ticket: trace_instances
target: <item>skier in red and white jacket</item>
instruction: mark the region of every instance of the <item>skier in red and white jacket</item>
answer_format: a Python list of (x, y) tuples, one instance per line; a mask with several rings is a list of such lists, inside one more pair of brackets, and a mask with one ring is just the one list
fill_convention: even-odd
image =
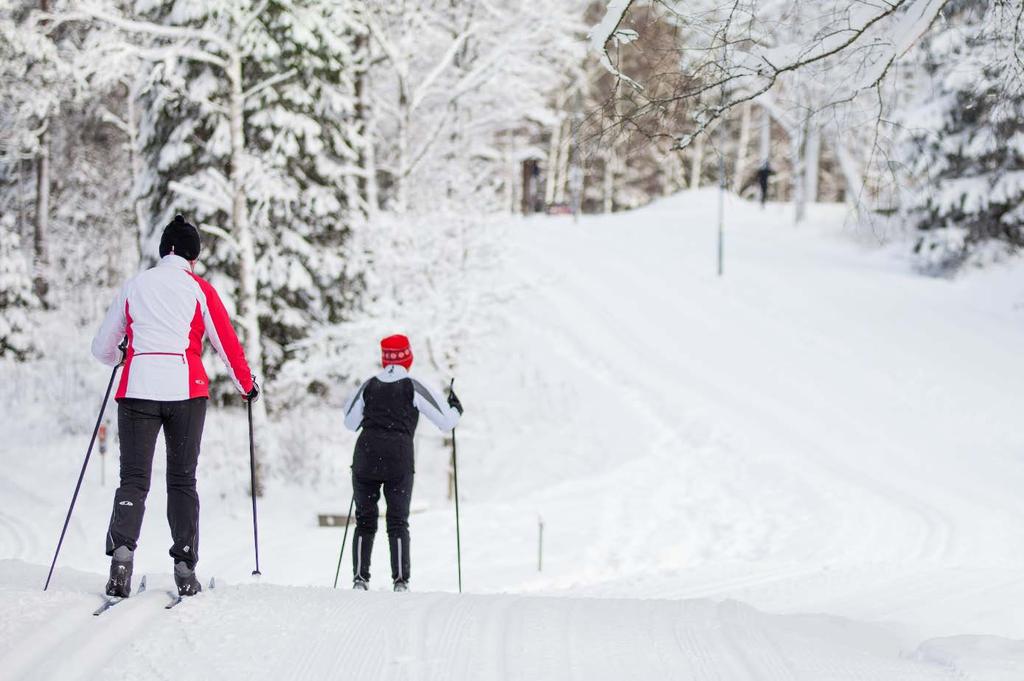
[(157, 436), (163, 428), (167, 454), (167, 514), (173, 541), (170, 553), (174, 561), (174, 576), (180, 596), (193, 595), (201, 590), (194, 573), (198, 555), (199, 501), (195, 478), (210, 384), (201, 359), (204, 337), (208, 339), (223, 360), (238, 390), (249, 402), (258, 399), (259, 390), (217, 290), (192, 272), (202, 246), (198, 229), (178, 214), (163, 232), (159, 249), (160, 263), (130, 279), (117, 295), (91, 345), (95, 357), (109, 366), (124, 365), (117, 392), (120, 445), (120, 486), (116, 489), (105, 549), (112, 562), (106, 594), (123, 598), (130, 595), (133, 558), (141, 529)]

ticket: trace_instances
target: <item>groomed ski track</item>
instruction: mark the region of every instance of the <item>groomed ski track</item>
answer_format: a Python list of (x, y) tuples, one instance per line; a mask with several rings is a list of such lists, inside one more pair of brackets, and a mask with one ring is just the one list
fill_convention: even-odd
[[(733, 681), (804, 681), (896, 679), (903, 681), (958, 680), (954, 671), (901, 649), (899, 639), (882, 627), (862, 625), (832, 617), (768, 615), (736, 602), (641, 600), (435, 593), (400, 594), (261, 585), (220, 586), (167, 612), (163, 609), (168, 597), (158, 577), (144, 594), (130, 598), (96, 619), (90, 613), (99, 596), (62, 587), (44, 597), (33, 582), (41, 570), (3, 560), (0, 571), (4, 584), (0, 618), (4, 622), (0, 664), (5, 681), (59, 679), (63, 681), (194, 678), (259, 680), (353, 678), (369, 681), (391, 679), (620, 681), (624, 679), (691, 679)], [(63, 585), (97, 583), (102, 575), (61, 574)]]
[[(307, 436), (300, 458), (323, 449), (320, 487), (272, 485), (260, 504), (262, 585), (251, 584), (252, 554), (243, 412), (211, 410), (199, 474), (203, 506), (202, 578), (218, 575), (218, 592), (165, 613), (162, 598), (122, 604), (100, 618), (92, 618), (106, 566), (102, 546), (112, 490), (90, 470), (50, 594), (38, 593), (81, 458), (82, 435), (105, 377), (88, 359), (88, 337), (62, 340), (97, 383), (61, 413), (83, 413), (78, 431), (53, 432), (50, 401), (30, 405), (11, 397), (0, 457), (0, 557), (26, 561), (0, 563), (0, 679), (25, 678), (177, 679), (185, 659), (200, 679), (586, 679), (889, 681), (954, 678), (971, 681), (1024, 680), (1024, 441), (1020, 393), (1024, 380), (1024, 267), (1013, 263), (949, 280), (923, 277), (908, 267), (905, 244), (888, 249), (857, 243), (845, 227), (842, 206), (812, 206), (807, 224), (793, 227), (790, 207), (727, 201), (725, 277), (715, 276), (715, 192), (693, 192), (636, 211), (601, 217), (512, 220), (502, 243), (507, 257), (479, 344), (467, 348), (457, 385), (468, 414), (458, 433), (465, 595), (455, 591), (453, 511), (444, 496), (447, 458), (439, 437), (421, 428), (413, 518), (414, 593), (330, 591), (341, 531), (316, 527), (317, 512), (344, 512), (351, 493), (346, 478), (353, 437), (337, 428), (337, 413), (306, 411), (289, 426)], [(160, 448), (136, 569), (155, 578), (168, 569)], [(386, 582), (386, 542), (374, 552), (374, 590)], [(536, 572), (537, 517), (545, 521), (544, 571)]]

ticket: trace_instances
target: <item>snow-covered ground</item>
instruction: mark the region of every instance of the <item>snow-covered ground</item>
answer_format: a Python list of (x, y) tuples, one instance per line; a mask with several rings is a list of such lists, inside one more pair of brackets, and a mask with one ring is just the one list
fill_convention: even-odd
[[(185, 664), (207, 678), (609, 679), (1024, 679), (1024, 432), (1019, 388), (1024, 384), (1024, 268), (1010, 264), (947, 281), (915, 275), (899, 250), (861, 247), (845, 233), (842, 207), (814, 206), (807, 226), (792, 227), (789, 207), (729, 201), (724, 278), (715, 276), (715, 194), (702, 192), (675, 197), (631, 213), (582, 219), (544, 218), (516, 221), (507, 232), (508, 267), (501, 279), (521, 294), (493, 313), (499, 322), (483, 342), (469, 349), (457, 386), (467, 411), (459, 436), (464, 595), (456, 595), (454, 512), (445, 498), (445, 460), (439, 437), (423, 424), (412, 523), (414, 594), (331, 592), (341, 530), (316, 527), (316, 512), (345, 512), (350, 492), (344, 475), (354, 439), (328, 410), (297, 413), (278, 427), (298, 460), (323, 462), (323, 480), (312, 487), (272, 485), (260, 503), (262, 584), (253, 584), (249, 501), (239, 493), (248, 469), (241, 413), (213, 410), (200, 469), (203, 516), (200, 574), (221, 580), (221, 588), (167, 613), (161, 607), (170, 578), (159, 462), (135, 570), (151, 574), (151, 592), (99, 618), (90, 617), (107, 565), (101, 548), (113, 487), (90, 470), (50, 594), (39, 592), (77, 471), (94, 403), (71, 405), (55, 390), (50, 413), (66, 414), (76, 428), (54, 428), (37, 402), (8, 397), (0, 463), (0, 559), (0, 597), (0, 676), (14, 678), (176, 678)], [(544, 571), (537, 571), (537, 524), (544, 519)], [(375, 588), (385, 589), (386, 555), (376, 553)], [(92, 392), (101, 394), (107, 377), (97, 365)], [(86, 362), (83, 347), (67, 349), (72, 360)]]

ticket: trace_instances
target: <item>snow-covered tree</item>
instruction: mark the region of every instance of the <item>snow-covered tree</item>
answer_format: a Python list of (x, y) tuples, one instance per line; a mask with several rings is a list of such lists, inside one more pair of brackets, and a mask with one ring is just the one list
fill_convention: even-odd
[(50, 239), (51, 195), (53, 176), (51, 169), (51, 118), (71, 95), (68, 68), (58, 57), (58, 45), (48, 31), (44, 14), (51, 9), (49, 0), (44, 0), (38, 4), (0, 0), (0, 213), (8, 210), (12, 199), (23, 200), (21, 187), (12, 192), (3, 192), (3, 184), (10, 186), (12, 177), (23, 170), (13, 168), (23, 161), (31, 161), (33, 176), (32, 239), (35, 289), (41, 294), (45, 293)]
[(911, 199), (911, 214), (923, 232), (916, 249), (926, 267), (944, 270), (957, 266), (986, 243), (998, 243), (1014, 248), (1024, 247), (1024, 92), (1021, 66), (1014, 57), (1014, 17), (1000, 4), (955, 0), (946, 7), (943, 21), (931, 32), (921, 51), (927, 75), (921, 89), (921, 101), (904, 115), (909, 137), (907, 150), (916, 187)]
[[(131, 190), (130, 165), (122, 162), (116, 131), (107, 122), (108, 107), (115, 106), (123, 97), (109, 88), (92, 88), (82, 64), (90, 56), (83, 45), (96, 28), (57, 20), (68, 9), (65, 2), (28, 3), (12, 14), (9, 6), (0, 12), (0, 30), (7, 39), (0, 42), (0, 214), (15, 215), (23, 244), (31, 245), (33, 282), (38, 296), (51, 307), (69, 307), (92, 323), (90, 300), (135, 266), (130, 213), (123, 210)], [(113, 75), (113, 64), (94, 64), (92, 70)]]
[(362, 176), (379, 201), (368, 200), (368, 221), (359, 226), (348, 251), (348, 264), (364, 275), (365, 285), (360, 307), (342, 324), (329, 327), (301, 346), (327, 363), (291, 361), (288, 370), (345, 378), (364, 372), (350, 366), (352, 344), (382, 330), (384, 319), (417, 337), (426, 351), (421, 358), (439, 373), (452, 372), (459, 349), (472, 342), (481, 325), (471, 318), (485, 316), (479, 293), (470, 282), (495, 269), (499, 263), (491, 215), (514, 205), (521, 176), (518, 160), (532, 151), (532, 138), (552, 116), (552, 91), (568, 86), (570, 66), (581, 58), (582, 1), (540, 6), (534, 3), (442, 2), (408, 0), (392, 3), (364, 3), (355, 14), (365, 33), (366, 74), (359, 79), (361, 121), (372, 136)]
[[(856, 201), (864, 194), (863, 178), (876, 171), (869, 165), (879, 162), (877, 124), (891, 112), (881, 90), (893, 73), (895, 64), (925, 32), (948, 0), (896, 0), (884, 3), (857, 3), (835, 0), (810, 4), (799, 0), (735, 0), (726, 4), (709, 0), (609, 0), (603, 16), (591, 32), (591, 46), (607, 70), (628, 85), (641, 103), (622, 123), (633, 127), (646, 121), (653, 133), (674, 136), (676, 148), (696, 147), (694, 157), (700, 159), (701, 139), (721, 128), (721, 120), (751, 102), (769, 116), (772, 128), (782, 129), (787, 139), (789, 190), (798, 222), (802, 217), (805, 198), (817, 196), (822, 154), (827, 151), (844, 177), (847, 197)], [(630, 16), (651, 5), (659, 6), (680, 26), (677, 71), (692, 77), (672, 91), (648, 90), (647, 83), (633, 79), (619, 52), (624, 44), (633, 49), (647, 49), (645, 35), (630, 26)], [(692, 110), (689, 117), (663, 117), (664, 110), (687, 101)], [(865, 159), (856, 154), (858, 146), (871, 150)]]
[(502, 269), (501, 226), (493, 216), (421, 213), (381, 213), (370, 228), (356, 231), (350, 244), (353, 259), (365, 274), (365, 292), (358, 311), (347, 322), (318, 329), (309, 338), (297, 343), (297, 352), (283, 372), (290, 384), (282, 386), (297, 397), (305, 385), (316, 383), (324, 394), (340, 387), (338, 398), (348, 391), (348, 382), (364, 374), (368, 364), (376, 361), (376, 340), (395, 332), (407, 333), (416, 345), (417, 364), (436, 376), (451, 376), (458, 371), (460, 356), (475, 345), (475, 339), (493, 323), (494, 304), (513, 293), (500, 287), (495, 274)]
[(0, 357), (10, 357), (20, 361), (26, 359), (37, 353), (32, 337), (33, 326), (29, 312), (38, 306), (38, 302), (34, 294), (28, 262), (20, 247), (20, 240), (16, 229), (14, 215), (8, 214), (0, 216)]
[(353, 216), (350, 176), (359, 173), (357, 130), (353, 127), (352, 20), (341, 3), (171, 0), (136, 4), (137, 16), (126, 16), (96, 5), (83, 8), (82, 15), (115, 28), (122, 39), (103, 48), (111, 55), (129, 53), (149, 64), (140, 93), (139, 144), (147, 171), (138, 190), (148, 206), (149, 234), (143, 240), (145, 254), (153, 254), (162, 226), (174, 212), (188, 212), (209, 236), (202, 261), (224, 290), (231, 291), (237, 281), (237, 305), (252, 365), (272, 376), (284, 361), (288, 343), (302, 337), (312, 325), (337, 321), (353, 298), (352, 275), (339, 255)]
[[(575, 31), (583, 32), (579, 22), (583, 3), (571, 2), (541, 5), (535, 3), (435, 2), (420, 0), (397, 3), (372, 3), (364, 15), (373, 49), (380, 57), (372, 76), (378, 147), (378, 164), (385, 181), (385, 204), (399, 212), (415, 209), (435, 210), (446, 200), (467, 208), (485, 211), (508, 204), (503, 189), (519, 172), (510, 177), (507, 160), (508, 144), (524, 144), (525, 136), (512, 134), (546, 116), (550, 109), (549, 93), (564, 82), (563, 75), (580, 53)], [(445, 185), (438, 191), (439, 176)]]

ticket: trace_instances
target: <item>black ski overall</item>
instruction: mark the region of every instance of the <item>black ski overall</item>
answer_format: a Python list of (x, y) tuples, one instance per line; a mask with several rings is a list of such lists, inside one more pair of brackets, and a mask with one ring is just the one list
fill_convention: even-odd
[(378, 504), (382, 486), (387, 506), (386, 521), (391, 557), (392, 580), (408, 581), (410, 574), (409, 535), (408, 522), (414, 475), (414, 457), (413, 438), (419, 418), (419, 411), (414, 405), (415, 381), (407, 377), (393, 382), (387, 382), (372, 378), (362, 387), (363, 413), (361, 431), (356, 443), (352, 468), (352, 480), (356, 511), (356, 527), (353, 539), (353, 575), (368, 581), (370, 577), (371, 554), (378, 523)]
[(208, 399), (204, 397), (178, 401), (158, 401), (128, 398), (120, 400), (118, 406), (118, 422), (120, 446), (120, 485), (115, 493), (114, 504), (106, 540), (106, 552), (109, 557), (117, 547), (124, 546), (133, 551), (137, 546), (149, 491), (155, 446), (160, 430), (164, 432), (167, 457), (166, 479), (167, 493), (167, 516), (173, 541), (170, 553), (175, 562), (183, 561), (193, 570), (198, 559), (199, 498), (196, 488), (196, 473)]

